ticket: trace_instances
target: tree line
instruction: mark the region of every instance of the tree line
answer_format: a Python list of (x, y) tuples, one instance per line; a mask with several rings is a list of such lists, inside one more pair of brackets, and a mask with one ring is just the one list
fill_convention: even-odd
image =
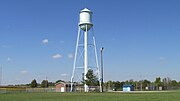
[[(49, 80), (44, 80), (40, 83), (42, 84), (38, 84), (36, 80), (35, 79), (33, 80), (32, 81), (29, 85), (31, 88), (35, 88), (39, 86), (43, 88), (48, 88), (50, 84), (51, 83), (47, 81)], [(54, 85), (54, 84), (53, 83), (53, 85)]]
[(58, 80), (55, 82), (48, 82), (48, 80), (42, 80), (42, 82), (41, 83), (37, 83), (36, 79), (33, 79), (31, 82), (31, 83), (24, 85), (18, 85), (21, 86), (28, 86), (32, 88), (35, 88), (39, 87), (44, 88), (48, 88), (50, 85), (51, 87), (55, 86), (56, 83), (61, 82), (65, 82), (62, 80)]
[(135, 81), (132, 79), (125, 81), (119, 82), (121, 81), (110, 81), (112, 80), (105, 82), (104, 83), (104, 88), (107, 90), (122, 90), (123, 85), (128, 84), (133, 85), (135, 90), (140, 90), (138, 91), (143, 90), (167, 90), (180, 89), (180, 80), (179, 82), (175, 80), (172, 80), (168, 77), (161, 79), (161, 77), (157, 77), (156, 79), (155, 77), (155, 81), (143, 80)]
[[(150, 81), (146, 79), (144, 80), (135, 81), (132, 79), (124, 81), (113, 81), (109, 80), (109, 81), (103, 83), (103, 86), (104, 90), (121, 90), (123, 89), (123, 85), (133, 85), (135, 90), (140, 90), (138, 91), (143, 90), (167, 90), (180, 89), (180, 81), (173, 80), (168, 77), (165, 78), (157, 77), (156, 76), (155, 81)], [(99, 82), (98, 78), (94, 75), (93, 70), (89, 70), (86, 75), (87, 80), (82, 79), (82, 85), (85, 84), (87, 84), (89, 86), (99, 86)], [(44, 88), (48, 88), (50, 86), (55, 86), (56, 83), (61, 82), (65, 82), (61, 80), (57, 80), (56, 82), (48, 82), (48, 80), (44, 80), (40, 83), (42, 84), (38, 84), (35, 79), (29, 84), (27, 85), (33, 88), (40, 87)]]
[[(103, 86), (105, 91), (106, 90), (121, 90), (123, 89), (123, 85), (127, 85), (128, 84), (133, 85), (135, 90), (160, 90), (160, 88), (163, 90), (171, 90), (180, 89), (180, 80), (179, 82), (175, 80), (172, 80), (168, 77), (161, 79), (160, 77), (156, 77), (158, 78), (155, 78), (155, 81), (143, 80), (135, 81), (132, 79), (125, 81), (112, 81), (110, 80), (106, 82), (104, 82)], [(30, 84), (26, 84), (26, 86), (30, 86), (32, 88), (40, 87), (44, 88), (48, 88), (50, 86), (55, 86), (56, 83), (61, 82), (65, 82), (61, 80), (57, 80), (56, 82), (48, 82), (48, 80), (44, 80), (39, 84), (34, 78)], [(95, 77), (92, 73), (91, 71), (90, 74), (90, 75), (87, 80), (82, 81), (83, 85), (85, 83), (89, 86), (98, 86), (99, 84), (97, 77)]]
[[(134, 81), (133, 79), (125, 81), (110, 81), (112, 80), (103, 83), (103, 88), (106, 90), (121, 90), (123, 89), (123, 85), (133, 85), (135, 90), (167, 90), (180, 89), (180, 80), (179, 82), (175, 80), (172, 80), (168, 77), (162, 79), (161, 77), (157, 77), (156, 76), (155, 81), (150, 81), (145, 79), (145, 80)], [(83, 85), (85, 83), (89, 86), (98, 86), (99, 84), (98, 78), (94, 75), (93, 70), (89, 69), (86, 75), (87, 80), (82, 80)]]

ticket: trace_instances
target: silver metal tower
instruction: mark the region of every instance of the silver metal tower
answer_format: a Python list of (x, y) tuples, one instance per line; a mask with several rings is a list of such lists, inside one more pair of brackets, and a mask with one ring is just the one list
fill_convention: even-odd
[[(98, 62), (96, 47), (95, 39), (93, 31), (92, 16), (92, 12), (86, 8), (80, 11), (80, 18), (78, 32), (76, 47), (74, 61), (73, 70), (71, 80), (71, 92), (73, 91), (74, 83), (81, 83), (83, 79), (86, 80), (87, 80), (86, 75), (89, 69), (91, 69), (93, 70), (95, 74), (99, 79), (100, 81), (100, 72)], [(84, 91), (87, 92), (88, 92), (89, 89), (87, 85), (85, 83), (84, 86)], [(101, 82), (98, 83), (100, 83), (100, 87), (101, 86)], [(99, 88), (101, 89), (101, 87)]]

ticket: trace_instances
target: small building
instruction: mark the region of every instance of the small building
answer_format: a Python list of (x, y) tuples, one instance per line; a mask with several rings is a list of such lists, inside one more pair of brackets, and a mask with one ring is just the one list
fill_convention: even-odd
[(134, 85), (127, 84), (129, 85), (123, 85), (123, 92), (127, 92), (134, 91)]
[(163, 90), (162, 86), (160, 86), (159, 89), (161, 92)]
[(56, 90), (56, 92), (69, 92), (71, 87), (71, 83), (69, 82), (59, 82), (55, 84)]

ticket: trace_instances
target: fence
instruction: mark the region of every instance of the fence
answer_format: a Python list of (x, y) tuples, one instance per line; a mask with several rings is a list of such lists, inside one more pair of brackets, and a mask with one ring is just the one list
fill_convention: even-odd
[(26, 88), (20, 88), (22, 87), (16, 88), (11, 87), (13, 88), (8, 87), (10, 88), (0, 88), (0, 94), (9, 93), (17, 93), (26, 92)]
[(56, 89), (54, 88), (26, 88), (26, 92), (56, 92)]
[[(57, 92), (56, 89), (57, 88), (31, 88), (19, 87), (15, 88), (11, 87), (13, 88), (0, 88), (0, 94), (9, 93), (32, 93), (36, 92), (34, 93), (38, 92), (36, 93), (40, 92), (44, 93), (49, 92)], [(73, 91), (74, 92), (84, 92), (84, 86), (76, 86)], [(89, 92), (99, 92), (99, 87), (97, 86), (90, 86), (89, 88)], [(70, 91), (70, 87), (65, 88), (68, 90), (65, 92), (69, 92)]]
[[(99, 86), (89, 86), (89, 87), (88, 91), (91, 92), (99, 92), (100, 91)], [(84, 86), (75, 86), (74, 91), (75, 92), (84, 92)]]
[(0, 94), (2, 94), (6, 93), (6, 89), (4, 88), (0, 88)]
[(0, 88), (0, 94), (11, 93), (25, 93), (38, 92), (45, 92), (43, 93), (48, 92), (56, 92), (55, 88)]

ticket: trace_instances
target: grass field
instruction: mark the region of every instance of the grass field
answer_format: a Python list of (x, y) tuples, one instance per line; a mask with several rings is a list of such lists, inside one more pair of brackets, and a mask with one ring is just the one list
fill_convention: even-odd
[(0, 94), (0, 101), (180, 101), (180, 92), (178, 91), (176, 92), (157, 92), (139, 93), (124, 93), (120, 92), (116, 93), (14, 93)]

